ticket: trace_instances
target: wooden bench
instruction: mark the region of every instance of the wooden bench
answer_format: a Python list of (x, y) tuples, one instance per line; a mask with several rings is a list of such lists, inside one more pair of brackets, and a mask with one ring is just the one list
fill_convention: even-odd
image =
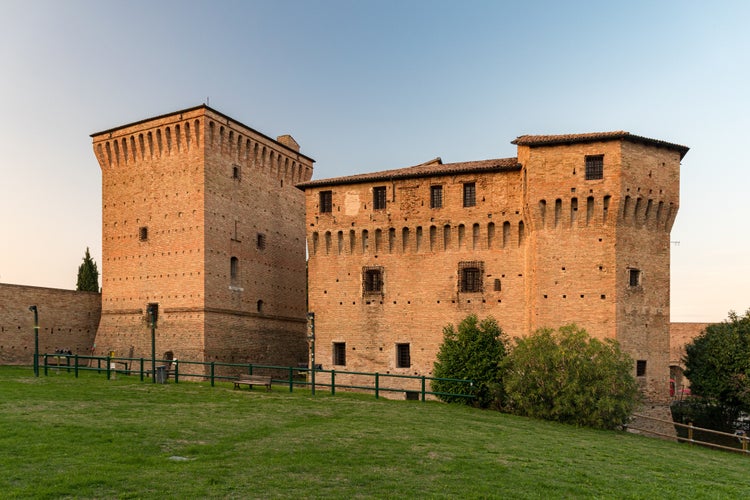
[(233, 381), (235, 389), (239, 389), (241, 385), (247, 385), (251, 391), (254, 385), (265, 385), (267, 390), (267, 391), (271, 391), (272, 377), (268, 376), (254, 375), (249, 375), (245, 374), (240, 376), (238, 379)]

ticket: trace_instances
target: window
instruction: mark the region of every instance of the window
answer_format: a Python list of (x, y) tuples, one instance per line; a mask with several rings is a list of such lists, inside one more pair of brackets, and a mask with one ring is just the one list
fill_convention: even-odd
[(239, 261), (237, 257), (231, 257), (230, 262), (230, 279), (232, 283), (236, 283), (239, 277)]
[(604, 155), (590, 155), (585, 157), (585, 180), (592, 180), (603, 179), (603, 159)]
[[(257, 235), (256, 244), (257, 248), (261, 250), (265, 249), (266, 245), (266, 235), (262, 233), (258, 233)], [(330, 241), (326, 243), (330, 244)]]
[(397, 368), (408, 368), (411, 366), (410, 357), (410, 344), (406, 343), (396, 344), (396, 364)]
[(636, 365), (636, 376), (637, 376), (641, 377), (646, 375), (646, 371), (647, 361), (645, 360), (637, 360)]
[(373, 210), (382, 210), (386, 208), (386, 186), (373, 187)]
[(144, 226), (143, 226), (139, 228), (139, 240), (142, 241), (147, 241), (148, 237), (148, 228)]
[(149, 323), (153, 322), (154, 326), (157, 323), (158, 319), (159, 307), (159, 303), (149, 303), (147, 306), (147, 316), (149, 319)]
[(443, 204), (443, 192), (442, 185), (435, 185), (430, 187), (430, 208), (442, 208)]
[(320, 213), (328, 213), (332, 212), (332, 191), (321, 191), (319, 194), (319, 201)]
[(499, 279), (495, 279), (494, 282), (494, 290), (497, 291), (502, 291), (501, 280)]
[(638, 269), (630, 268), (632, 269), (628, 269), (628, 279), (629, 287), (637, 287), (641, 286), (641, 278), (642, 272)]
[(262, 300), (258, 300), (256, 304), (256, 308), (258, 313), (261, 314), (263, 313), (264, 301)]
[(474, 293), (483, 291), (483, 262), (477, 261), (472, 262), (459, 262), (459, 291), (465, 293)]
[(344, 366), (346, 365), (346, 343), (342, 342), (333, 342), (333, 365)]
[(234, 165), (233, 164), (232, 171), (232, 178), (235, 180), (240, 180), (241, 176), (241, 171), (240, 166)]
[(476, 188), (475, 183), (464, 183), (463, 188), (463, 207), (472, 207), (476, 205)]
[(363, 295), (374, 294), (382, 294), (383, 288), (383, 268), (379, 266), (371, 266), (369, 267), (363, 267), (362, 277), (363, 289)]

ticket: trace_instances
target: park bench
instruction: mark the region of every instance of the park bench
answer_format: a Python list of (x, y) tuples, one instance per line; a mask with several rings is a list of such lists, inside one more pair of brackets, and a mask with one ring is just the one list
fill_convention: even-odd
[(266, 385), (267, 391), (271, 391), (272, 377), (268, 376), (254, 375), (242, 374), (238, 379), (233, 381), (235, 389), (239, 389), (242, 385), (247, 385), (251, 390), (254, 385)]

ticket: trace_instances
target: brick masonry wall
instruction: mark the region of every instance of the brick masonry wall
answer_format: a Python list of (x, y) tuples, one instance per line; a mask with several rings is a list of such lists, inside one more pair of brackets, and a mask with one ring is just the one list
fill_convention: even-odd
[[(669, 312), (669, 234), (679, 203), (679, 151), (626, 141), (606, 141), (590, 143), (539, 147), (519, 146), (520, 171), (468, 174), (346, 184), (320, 185), (306, 188), (309, 259), (309, 304), (316, 314), (317, 362), (332, 367), (334, 343), (346, 343), (346, 370), (430, 375), (445, 324), (455, 324), (467, 315), (494, 316), (509, 336), (522, 336), (540, 327), (557, 327), (574, 322), (597, 338), (616, 338), (632, 359), (646, 361), (646, 374), (638, 378), (648, 398), (655, 401), (668, 398)], [(482, 261), (485, 288), (481, 294), (458, 293), (459, 262)], [(384, 281), (383, 293), (374, 297), (363, 293), (363, 267), (382, 266)], [(585, 156), (605, 155), (603, 180), (585, 180)], [(463, 208), (461, 195), (464, 182), (476, 182), (477, 207)], [(411, 367), (395, 367), (398, 343), (410, 343)], [(444, 185), (444, 207), (430, 210), (430, 185)], [(387, 210), (372, 210), (374, 187), (386, 186)], [(321, 190), (332, 191), (332, 213), (320, 213), (319, 201)], [(628, 286), (630, 268), (641, 270), (642, 283), (635, 287)], [(500, 291), (494, 291), (495, 279), (499, 279)], [(447, 248), (446, 227), (450, 228)]]
[[(268, 322), (269, 328), (286, 334), (264, 337), (271, 342), (286, 342), (292, 333), (304, 347), (305, 277), (303, 194), (293, 184), (311, 178), (313, 160), (299, 153), (299, 147), (289, 135), (276, 141), (203, 105), (93, 135), (93, 147), (103, 173), (103, 314), (97, 337), (97, 349), (150, 358), (150, 335), (146, 313), (149, 302), (159, 304), (157, 338), (157, 356), (170, 349), (178, 359), (203, 361), (234, 349), (233, 338), (217, 334), (225, 321), (239, 337), (256, 335), (265, 330), (256, 324)], [(236, 317), (253, 317), (253, 322), (237, 321)], [(273, 347), (264, 351), (279, 352), (284, 349)], [(245, 357), (258, 353), (246, 350)]]
[(93, 292), (81, 292), (66, 290), (7, 284), (0, 284), (0, 363), (33, 365), (34, 341), (34, 315), (29, 309), (29, 305), (37, 305), (39, 320), (39, 353), (52, 353), (58, 349), (69, 349), (76, 355), (90, 355), (101, 311), (101, 294)]

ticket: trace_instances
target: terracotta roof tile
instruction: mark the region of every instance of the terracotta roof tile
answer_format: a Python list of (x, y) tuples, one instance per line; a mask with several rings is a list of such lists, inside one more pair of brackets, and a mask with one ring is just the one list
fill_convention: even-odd
[(602, 132), (578, 134), (546, 135), (523, 135), (516, 138), (511, 144), (534, 147), (577, 143), (596, 142), (614, 140), (624, 140), (657, 146), (675, 150), (680, 152), (681, 159), (689, 151), (688, 147), (659, 140), (653, 139), (631, 134), (626, 131), (614, 131), (610, 132)]
[(298, 188), (303, 190), (307, 188), (334, 185), (364, 183), (385, 180), (405, 179), (421, 177), (431, 177), (443, 175), (452, 175), (465, 173), (521, 170), (516, 157), (512, 158), (497, 159), (443, 164), (441, 159), (437, 158), (421, 164), (409, 167), (355, 175), (309, 181), (297, 185)]

